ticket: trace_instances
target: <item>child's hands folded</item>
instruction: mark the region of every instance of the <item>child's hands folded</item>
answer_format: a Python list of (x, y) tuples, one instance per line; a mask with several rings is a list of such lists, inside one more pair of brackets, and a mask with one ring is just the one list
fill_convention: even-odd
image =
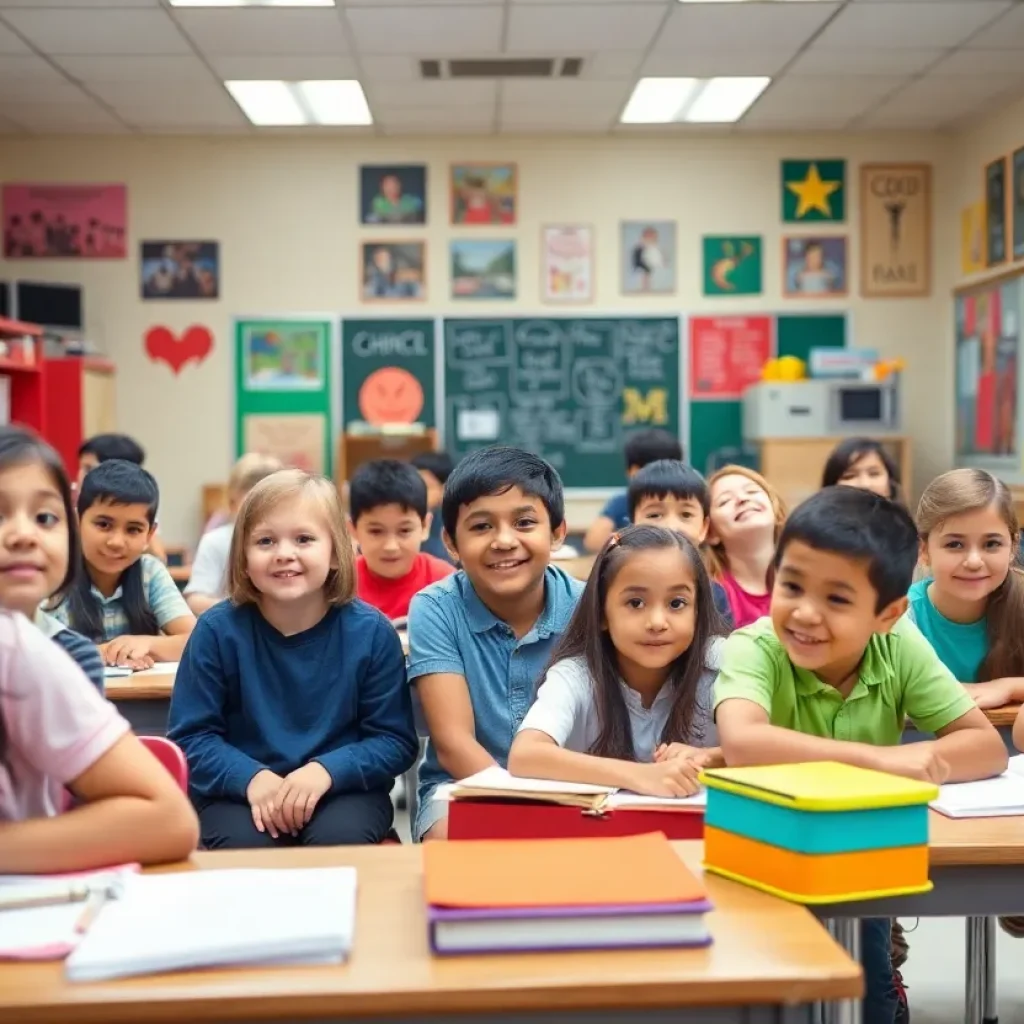
[(134, 670), (151, 669), (156, 662), (150, 653), (153, 637), (142, 636), (122, 635), (98, 647), (105, 664), (112, 666), (128, 667)]
[(278, 839), (281, 831), (288, 831), (283, 824), (280, 812), (280, 803), (277, 797), (284, 781), (280, 776), (268, 769), (264, 769), (256, 774), (249, 783), (246, 792), (246, 798), (250, 805), (253, 820), (258, 832), (269, 832), (273, 839)]
[(331, 776), (319, 762), (313, 761), (292, 772), (284, 778), (276, 800), (280, 813), (280, 820), (284, 829), (296, 835), (309, 821), (319, 800), (330, 788), (332, 784)]

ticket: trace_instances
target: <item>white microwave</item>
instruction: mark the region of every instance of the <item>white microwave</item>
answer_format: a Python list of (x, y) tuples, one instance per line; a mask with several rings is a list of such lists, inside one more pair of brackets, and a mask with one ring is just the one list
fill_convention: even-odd
[(772, 438), (814, 438), (863, 434), (875, 437), (898, 436), (901, 432), (901, 414), (897, 378), (883, 382), (865, 382), (846, 380), (807, 380), (788, 383), (762, 382), (749, 387), (743, 395), (743, 434), (745, 440), (756, 441)]

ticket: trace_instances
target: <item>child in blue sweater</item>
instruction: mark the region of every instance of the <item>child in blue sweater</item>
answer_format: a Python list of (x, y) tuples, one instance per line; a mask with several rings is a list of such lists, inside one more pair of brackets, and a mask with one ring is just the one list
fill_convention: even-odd
[(355, 598), (354, 558), (336, 488), (325, 479), (291, 469), (267, 477), (248, 494), (236, 520), (229, 569), (229, 599), (205, 612), (190, 638), (177, 674), (171, 706), (169, 736), (183, 748), (189, 764), (191, 794), (199, 814), (203, 844), (208, 848), (233, 848), (380, 843), (394, 823), (390, 792), (396, 777), (412, 767), (418, 747), (399, 636), (381, 613)]

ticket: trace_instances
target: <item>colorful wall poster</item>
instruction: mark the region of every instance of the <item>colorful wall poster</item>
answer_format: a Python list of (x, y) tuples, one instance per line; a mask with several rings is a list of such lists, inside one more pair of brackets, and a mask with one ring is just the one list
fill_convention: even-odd
[(583, 225), (547, 225), (542, 228), (542, 274), (541, 293), (542, 301), (549, 303), (583, 303), (592, 301), (594, 285), (594, 251), (593, 228)]
[(485, 163), (453, 164), (450, 170), (450, 194), (451, 224), (456, 225), (515, 225), (517, 220), (518, 176), (516, 164)]
[(140, 245), (141, 296), (143, 300), (160, 299), (218, 299), (220, 286), (219, 243), (212, 241), (199, 242), (185, 241), (143, 241)]
[(2, 187), (3, 223), (3, 248), (5, 256), (12, 259), (50, 258), (63, 259), (119, 259), (127, 256), (127, 190), (123, 184), (79, 184), (57, 185), (30, 184), (7, 184)]
[(674, 294), (676, 290), (676, 222), (668, 220), (623, 221), (620, 228), (621, 291), (623, 295)]
[[(968, 276), (983, 271), (986, 265), (985, 252), (985, 202), (980, 200), (961, 209), (960, 232), (960, 268), (962, 276)], [(1024, 229), (1024, 220), (1021, 227)]]
[(1021, 279), (986, 286), (956, 297), (956, 441), (958, 455), (1014, 456), (1017, 452), (1018, 364), (1020, 349)]
[(360, 242), (360, 258), (362, 269), (362, 298), (364, 302), (401, 302), (418, 301), (426, 298), (426, 243), (418, 240), (395, 242), (384, 240), (374, 240)]
[(516, 295), (517, 279), (516, 241), (512, 240), (491, 240), (462, 239), (450, 241), (451, 295), (452, 300), (491, 299), (514, 299)]
[(985, 166), (986, 237), (987, 266), (999, 265), (1007, 259), (1007, 248), (1006, 157), (1001, 157)]
[(861, 258), (860, 291), (865, 298), (927, 297), (931, 291), (931, 195), (932, 183), (931, 166), (927, 164), (871, 164), (860, 168)]
[(427, 218), (427, 165), (362, 165), (360, 169), (360, 222), (364, 225), (424, 225)]
[(1012, 226), (1012, 252), (1014, 260), (1024, 258), (1024, 147), (1015, 151), (1012, 156), (1012, 191), (1011, 204)]
[(774, 356), (774, 333), (772, 316), (750, 316), (746, 317), (691, 317), (689, 323), (689, 381), (690, 397), (694, 399), (739, 399), (746, 388), (759, 381), (765, 363)]
[(244, 417), (244, 447), (246, 452), (270, 455), (277, 458), (287, 467), (294, 467), (311, 473), (324, 474), (327, 470), (325, 442), (324, 416), (319, 414), (251, 414)]
[(781, 197), (782, 219), (784, 223), (845, 222), (846, 200), (846, 161), (834, 159), (818, 160), (784, 159), (781, 163)]
[(296, 391), (317, 390), (323, 387), (328, 353), (326, 335), (316, 324), (303, 322), (275, 322), (244, 326), (242, 338), (245, 386), (247, 390)]
[(763, 290), (762, 252), (762, 240), (760, 236), (704, 236), (702, 240), (703, 275), (703, 294), (707, 296), (760, 295)]
[(845, 296), (848, 292), (847, 261), (848, 251), (847, 238), (843, 236), (784, 236), (783, 241), (783, 294), (787, 297), (812, 298), (832, 298)]

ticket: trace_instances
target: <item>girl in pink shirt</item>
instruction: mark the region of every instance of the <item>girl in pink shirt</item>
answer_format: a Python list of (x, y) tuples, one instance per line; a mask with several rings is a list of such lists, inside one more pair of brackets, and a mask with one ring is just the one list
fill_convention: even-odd
[(771, 568), (778, 536), (786, 517), (786, 509), (781, 497), (759, 473), (741, 466), (729, 465), (712, 475), (709, 481), (710, 499), (710, 524), (707, 538), (711, 573), (726, 591), (735, 627), (740, 628), (768, 614), (771, 594)]
[[(72, 660), (23, 617), (0, 611), (0, 873), (26, 874), (81, 871), (118, 863), (171, 861), (186, 858), (195, 847), (199, 831), (193, 810), (171, 776), (139, 742), (114, 707), (104, 699)], [(74, 809), (60, 813), (66, 802), (66, 789), (79, 801)]]

